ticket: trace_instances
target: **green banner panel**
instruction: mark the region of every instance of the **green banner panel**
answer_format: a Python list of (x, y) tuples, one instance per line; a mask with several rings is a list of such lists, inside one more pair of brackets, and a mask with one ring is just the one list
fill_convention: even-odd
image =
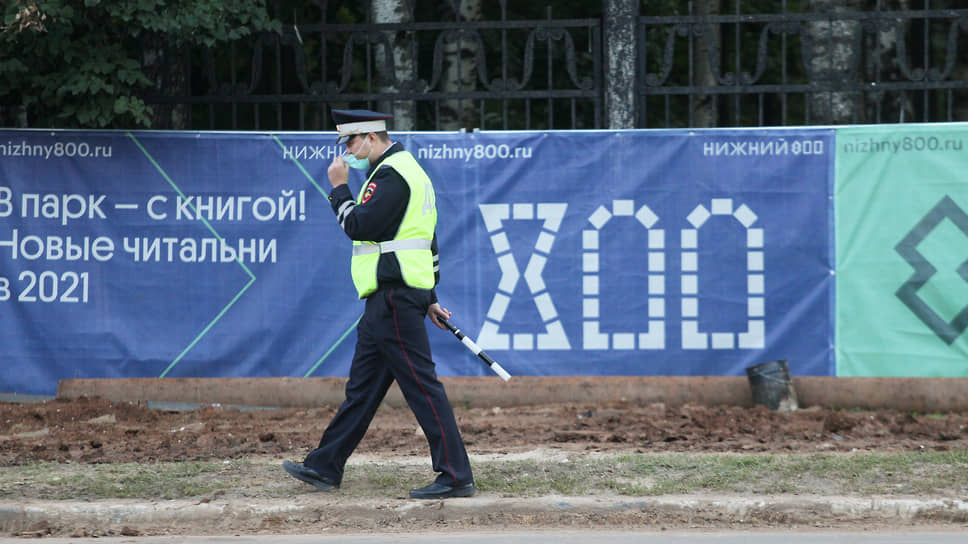
[(968, 250), (968, 124), (851, 127), (838, 130), (835, 182), (836, 250), (837, 254), (836, 309), (837, 376), (968, 376)]

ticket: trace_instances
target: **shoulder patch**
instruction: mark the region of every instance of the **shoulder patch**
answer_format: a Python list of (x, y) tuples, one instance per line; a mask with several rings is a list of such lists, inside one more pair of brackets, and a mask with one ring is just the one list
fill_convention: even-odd
[(372, 181), (367, 185), (361, 200), (361, 203), (366, 203), (373, 195), (377, 187), (376, 183)]

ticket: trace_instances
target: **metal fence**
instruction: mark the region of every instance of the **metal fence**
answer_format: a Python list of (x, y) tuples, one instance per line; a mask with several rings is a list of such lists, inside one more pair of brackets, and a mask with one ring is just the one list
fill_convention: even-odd
[[(662, 16), (638, 16), (637, 2), (617, 2), (634, 10), (627, 19), (635, 28), (625, 39), (613, 26), (623, 21), (612, 17), (554, 19), (549, 7), (544, 19), (510, 20), (504, 0), (497, 16), (489, 20), (456, 17), (447, 21), (412, 21), (412, 13), (391, 21), (346, 24), (327, 21), (324, 9), (318, 21), (284, 21), (281, 34), (265, 34), (223, 49), (181, 52), (168, 59), (183, 74), (179, 89), (147, 98), (147, 102), (176, 112), (182, 129), (332, 130), (329, 110), (358, 107), (394, 112), (394, 130), (451, 130), (455, 129), (516, 130), (743, 126), (952, 121), (968, 119), (968, 10), (945, 10)], [(634, 50), (634, 59), (624, 66), (610, 59)], [(631, 112), (626, 118), (609, 114), (622, 107)]]
[(639, 22), (639, 42), (636, 126), (741, 126), (927, 122), (968, 120), (968, 34), (968, 10), (937, 10), (933, 11), (879, 11), (859, 13), (732, 15), (677, 17), (642, 17)]

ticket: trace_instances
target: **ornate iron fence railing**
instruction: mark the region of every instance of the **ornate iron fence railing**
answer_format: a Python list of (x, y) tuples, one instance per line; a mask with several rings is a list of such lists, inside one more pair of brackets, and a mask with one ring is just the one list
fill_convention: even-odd
[[(968, 10), (926, 10), (811, 13), (639, 16), (637, 1), (602, 0), (606, 17), (553, 19), (549, 7), (546, 19), (510, 20), (503, 0), (496, 20), (411, 21), (346, 24), (325, 21), (284, 23), (282, 33), (262, 35), (221, 50), (180, 52), (165, 59), (178, 84), (146, 101), (178, 112), (179, 128), (250, 130), (331, 130), (330, 109), (360, 107), (394, 112), (394, 130), (444, 130), (481, 128), (489, 130), (818, 125), (822, 124), (953, 121), (968, 120)], [(634, 62), (616, 64), (615, 57), (633, 52)], [(625, 108), (630, 114), (612, 115), (615, 108)]]
[(190, 82), (182, 94), (148, 97), (148, 103), (188, 107), (187, 117), (193, 128), (324, 130), (332, 128), (329, 109), (355, 107), (390, 110), (395, 116), (395, 130), (488, 129), (561, 129), (590, 128), (602, 125), (601, 19), (549, 19), (478, 21), (372, 23), (368, 24), (305, 23), (284, 25), (282, 34), (262, 34), (250, 45), (239, 43), (228, 51), (203, 51), (181, 57)]
[(968, 14), (968, 10), (837, 12), (819, 14), (725, 15), (639, 18), (638, 37), (639, 44), (636, 123), (639, 127), (796, 125), (968, 120)]

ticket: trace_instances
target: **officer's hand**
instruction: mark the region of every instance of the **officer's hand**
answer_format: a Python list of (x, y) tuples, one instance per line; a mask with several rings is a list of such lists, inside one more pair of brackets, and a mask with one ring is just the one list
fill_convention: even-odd
[(342, 156), (336, 156), (329, 166), (327, 172), (331, 185), (334, 187), (347, 184), (349, 167), (347, 163), (343, 160)]
[(440, 303), (432, 303), (428, 309), (427, 314), (431, 321), (433, 323), (439, 328), (447, 330), (447, 328), (442, 321), (451, 318), (452, 312), (440, 306)]

